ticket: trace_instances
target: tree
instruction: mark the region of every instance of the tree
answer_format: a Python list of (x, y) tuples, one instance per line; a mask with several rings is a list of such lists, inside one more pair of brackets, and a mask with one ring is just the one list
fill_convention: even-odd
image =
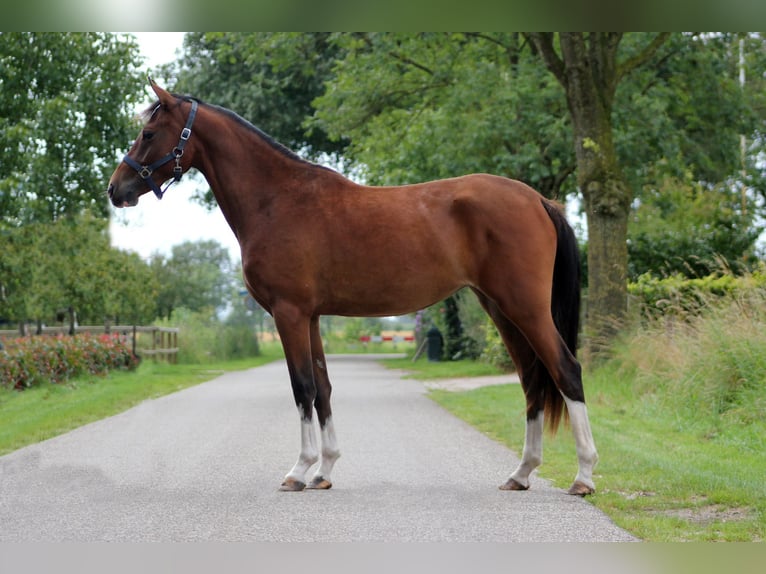
[(653, 192), (644, 192), (637, 208), (632, 212), (629, 222), (628, 248), (629, 258), (628, 274), (631, 281), (646, 273), (656, 275), (684, 275), (691, 278), (702, 277), (725, 271), (739, 273), (752, 269), (757, 260), (755, 256), (755, 244), (764, 227), (753, 224), (754, 212), (751, 208), (743, 214), (740, 191), (722, 186), (709, 188), (697, 182), (669, 179)]
[(76, 215), (85, 209), (106, 218), (108, 210), (103, 191), (114, 164), (117, 150), (122, 150), (134, 135), (133, 107), (142, 93), (143, 80), (138, 73), (138, 46), (130, 39), (102, 33), (4, 33), (0, 34), (0, 227), (16, 226), (35, 221), (53, 221), (67, 214)]
[(76, 312), (80, 323), (100, 324), (107, 320), (114, 322), (124, 320), (134, 323), (149, 322), (155, 317), (157, 286), (148, 266), (135, 254), (126, 253), (110, 247), (105, 222), (90, 216), (82, 216), (77, 218), (63, 217), (52, 223), (34, 223), (0, 232), (0, 321), (24, 323), (26, 322), (54, 323), (61, 311), (71, 308)]
[(228, 302), (231, 278), (231, 263), (228, 253), (224, 247), (214, 240), (205, 240), (196, 242), (187, 241), (172, 247), (170, 258), (155, 253), (150, 263), (160, 288), (157, 300), (159, 316), (170, 319), (175, 309), (183, 307), (192, 311), (213, 310), (224, 307)]
[[(764, 112), (757, 109), (764, 96), (738, 86), (734, 44), (738, 37), (725, 34), (677, 34), (563, 33), (555, 34), (528, 34), (545, 64), (564, 89), (574, 132), (578, 185), (583, 194), (588, 223), (589, 329), (594, 350), (598, 350), (621, 324), (627, 306), (626, 285), (628, 266), (627, 223), (634, 197), (647, 193), (653, 196), (668, 177), (694, 180), (710, 188), (740, 188), (748, 184), (764, 190), (755, 160), (763, 150), (763, 138), (758, 136)], [(748, 218), (739, 218), (740, 227), (729, 225), (727, 239), (717, 243), (741, 246), (743, 237), (753, 233), (752, 228), (742, 235), (741, 225)], [(754, 135), (756, 144), (743, 151), (738, 144), (742, 135)], [(762, 53), (763, 39), (756, 35), (747, 39), (759, 47), (755, 52)], [(688, 252), (686, 258), (707, 255), (704, 247), (701, 253)], [(730, 193), (724, 192), (715, 199), (725, 203)], [(697, 242), (687, 242), (689, 250), (703, 247)], [(754, 66), (763, 71), (763, 55)]]
[(330, 39), (330, 33), (188, 33), (184, 40), (184, 53), (178, 65), (176, 89), (234, 110), (287, 146), (313, 157), (321, 153), (338, 153), (344, 149), (346, 141), (330, 140), (322, 129), (307, 130), (302, 122), (313, 113), (312, 101), (324, 92), (324, 83), (329, 79), (340, 50)]
[(560, 198), (573, 189), (569, 176), (574, 172), (574, 156), (569, 144), (570, 134), (556, 84), (524, 48), (522, 35), (516, 33), (466, 34), (427, 33), (423, 34), (348, 34), (334, 37), (345, 57), (336, 64), (334, 77), (323, 95), (315, 101), (316, 113), (311, 125), (321, 127), (333, 137), (350, 139), (350, 144), (345, 154), (363, 166), (366, 179), (372, 184), (404, 184), (477, 172), (489, 172), (524, 180), (547, 196)]
[[(739, 34), (674, 34), (665, 43), (651, 64), (636, 69), (620, 83), (613, 112), (615, 145), (623, 171), (636, 198), (640, 200), (645, 192), (652, 195), (670, 179), (682, 182), (699, 182), (709, 187), (719, 187), (723, 184), (732, 189), (761, 193), (766, 190), (758, 157), (763, 152), (764, 140), (761, 136), (765, 110), (762, 77), (766, 63), (763, 38), (754, 34), (742, 39)], [(740, 63), (737, 53), (740, 39), (748, 57), (745, 62), (747, 73), (755, 78), (741, 87), (739, 80)], [(647, 42), (645, 35), (626, 35), (623, 44)], [(748, 141), (743, 153), (740, 143), (744, 135)], [(747, 203), (748, 193), (743, 195)]]
[(535, 46), (546, 66), (564, 89), (572, 125), (577, 166), (577, 180), (584, 199), (588, 225), (588, 261), (589, 283), (587, 324), (596, 350), (606, 345), (621, 324), (627, 310), (627, 226), (633, 194), (628, 185), (619, 161), (615, 145), (612, 112), (618, 85), (633, 70), (649, 61), (668, 38), (670, 33), (657, 34), (644, 46), (627, 56), (618, 57), (618, 49), (623, 38), (622, 33), (558, 33), (558, 51), (554, 45), (555, 35), (551, 33), (529, 33), (528, 37)]

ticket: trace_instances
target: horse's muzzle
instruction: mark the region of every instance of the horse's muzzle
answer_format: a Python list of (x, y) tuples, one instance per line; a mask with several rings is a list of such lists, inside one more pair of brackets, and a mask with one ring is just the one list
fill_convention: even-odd
[(131, 191), (121, 196), (117, 196), (114, 184), (110, 183), (107, 189), (108, 196), (111, 202), (114, 206), (119, 208), (136, 206), (138, 202), (138, 197), (136, 193)]

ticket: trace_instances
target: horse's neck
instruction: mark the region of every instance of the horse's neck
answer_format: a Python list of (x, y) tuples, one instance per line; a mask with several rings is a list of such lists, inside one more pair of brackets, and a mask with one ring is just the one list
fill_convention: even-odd
[[(223, 137), (216, 135), (204, 141), (204, 150), (195, 166), (205, 177), (225, 218), (236, 235), (241, 239), (249, 226), (258, 226), (259, 206), (269, 203), (273, 195), (284, 194), (293, 183), (291, 168), (307, 169), (307, 165), (278, 151), (257, 133), (235, 124), (232, 130), (233, 137)], [(198, 133), (221, 134), (218, 129), (198, 130)]]

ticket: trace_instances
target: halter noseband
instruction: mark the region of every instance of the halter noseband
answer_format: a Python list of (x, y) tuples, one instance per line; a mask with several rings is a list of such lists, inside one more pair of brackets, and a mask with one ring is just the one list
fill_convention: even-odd
[[(182, 174), (182, 169), (180, 164), (180, 160), (183, 155), (185, 146), (191, 135), (191, 130), (196, 114), (198, 106), (197, 101), (191, 100), (192, 107), (184, 128), (181, 132), (178, 145), (168, 154), (149, 165), (141, 165), (126, 154), (123, 158), (123, 162), (135, 170), (138, 174), (150, 187), (158, 199), (162, 199), (163, 195), (172, 184), (181, 180)], [(175, 159), (175, 166), (173, 169), (173, 179), (166, 185), (164, 189), (160, 188), (151, 177), (153, 172), (158, 168)]]

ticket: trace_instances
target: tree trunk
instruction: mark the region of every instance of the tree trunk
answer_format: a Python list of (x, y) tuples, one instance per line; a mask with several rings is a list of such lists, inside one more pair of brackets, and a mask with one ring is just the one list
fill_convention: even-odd
[(586, 355), (600, 356), (611, 344), (615, 334), (623, 325), (627, 309), (627, 230), (632, 194), (620, 169), (612, 137), (611, 104), (592, 106), (593, 99), (598, 97), (587, 90), (577, 89), (576, 82), (571, 82), (568, 97), (574, 130), (578, 185), (583, 195), (588, 226), (588, 289), (584, 338)]
[[(584, 339), (586, 354), (599, 355), (609, 348), (617, 331), (622, 328), (627, 310), (627, 266), (628, 262), (627, 241), (628, 209), (630, 202), (630, 195), (623, 183), (617, 179), (608, 179), (601, 182), (590, 182), (590, 188), (587, 194), (583, 191), (585, 198), (588, 227), (588, 263), (589, 285), (587, 299)], [(593, 187), (599, 190), (605, 189), (606, 193), (614, 197), (615, 203), (606, 207)]]
[(561, 43), (567, 78), (565, 86), (574, 132), (578, 185), (583, 195), (588, 225), (588, 273), (589, 284), (584, 339), (586, 353), (598, 356), (608, 349), (616, 332), (622, 327), (627, 310), (627, 226), (632, 194), (621, 172), (613, 142), (612, 115), (612, 104), (616, 87), (616, 38), (592, 37), (587, 45), (582, 34), (562, 34)]
[(553, 49), (553, 34), (530, 34), (529, 36), (549, 69), (564, 87), (573, 128), (577, 165), (578, 185), (584, 197), (588, 226), (588, 278), (589, 286), (584, 338), (586, 355), (600, 355), (611, 343), (614, 335), (622, 326), (627, 310), (627, 225), (632, 195), (621, 172), (613, 142), (611, 114), (613, 101), (619, 77), (616, 56), (621, 34), (593, 33), (587, 36), (582, 33), (561, 33), (559, 37), (561, 56)]
[(583, 150), (578, 152), (578, 182), (584, 198), (588, 227), (588, 288), (585, 340), (587, 350), (598, 355), (611, 344), (614, 335), (622, 327), (627, 310), (627, 267), (628, 263), (627, 240), (628, 219), (632, 195), (622, 176), (617, 164), (615, 151), (611, 143), (611, 132), (602, 132), (600, 138), (576, 134), (577, 146)]

